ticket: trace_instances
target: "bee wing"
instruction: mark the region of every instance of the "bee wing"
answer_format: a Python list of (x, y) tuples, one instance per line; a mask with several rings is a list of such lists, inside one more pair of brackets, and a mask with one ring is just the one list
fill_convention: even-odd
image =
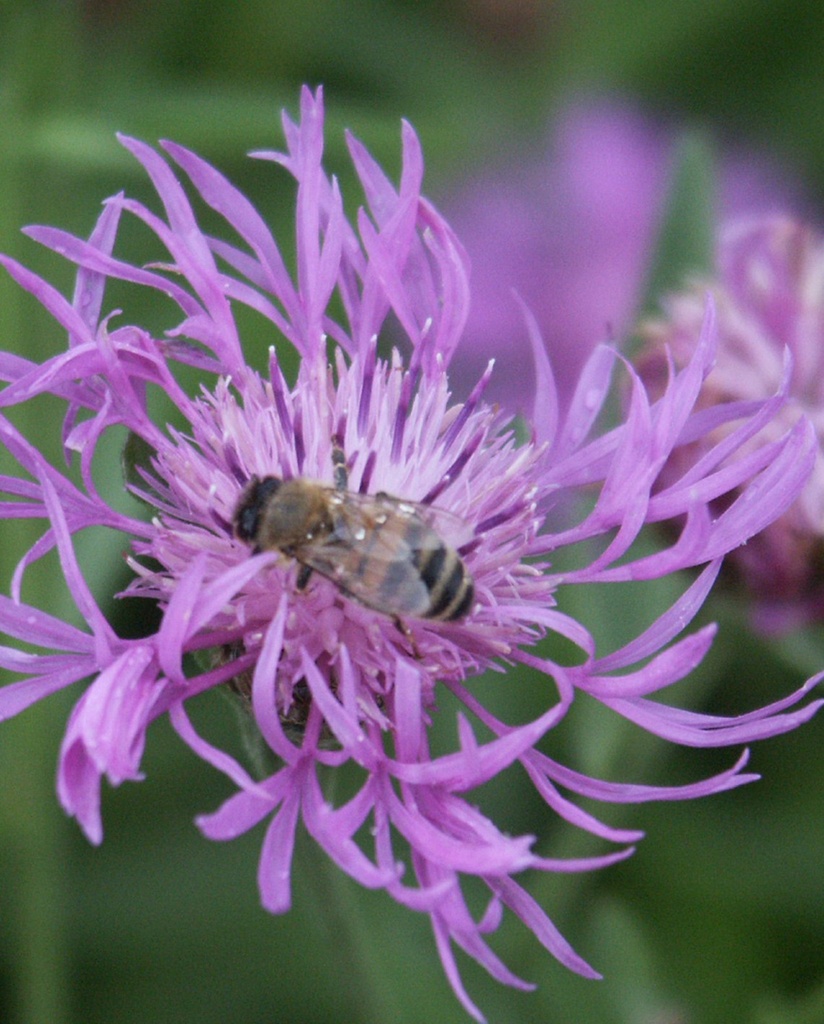
[(341, 533), (346, 532), (348, 522), (353, 529), (363, 525), (370, 526), (379, 515), (416, 516), (433, 530), (451, 547), (457, 549), (471, 540), (474, 535), (473, 527), (462, 517), (442, 507), (395, 497), (386, 493), (368, 494), (347, 491), (343, 492), (335, 490), (334, 495), (343, 497), (339, 504), (342, 514)]
[(473, 527), (464, 519), (458, 515), (444, 508), (423, 503), (394, 498), (387, 495), (374, 496), (396, 508), (409, 509), (428, 525), (451, 547), (457, 549), (466, 544), (474, 537)]
[(419, 566), (425, 563), (429, 555), (444, 546), (441, 537), (418, 512), (418, 506), (384, 496), (364, 496), (348, 493), (334, 511), (334, 526), (330, 533), (303, 547), (297, 557), (303, 563), (335, 583), (343, 593), (366, 606), (390, 615), (424, 617), (430, 608), (430, 590), (422, 577)]

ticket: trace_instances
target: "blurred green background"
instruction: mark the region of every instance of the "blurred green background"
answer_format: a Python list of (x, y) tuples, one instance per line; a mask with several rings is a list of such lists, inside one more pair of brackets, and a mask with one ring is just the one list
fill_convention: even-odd
[[(350, 126), (393, 174), (398, 168), (398, 119), (408, 117), (421, 136), (427, 160), (427, 193), (436, 199), (489, 161), (530, 151), (567, 100), (583, 91), (622, 96), (646, 111), (767, 152), (802, 180), (814, 204), (824, 209), (824, 71), (824, 4), (772, 0), (596, 0), (553, 4), (539, 0), (381, 0), (219, 3), (5, 2), (0, 18), (0, 247), (70, 290), (72, 270), (18, 234), (24, 223), (50, 223), (87, 235), (103, 198), (119, 190), (148, 199), (146, 179), (113, 138), (116, 131), (183, 142), (222, 168), (276, 224), (288, 225), (290, 198), (271, 186), (271, 170), (244, 159), (247, 150), (281, 146), (279, 110), (296, 111), (300, 83), (325, 84), (329, 164), (345, 174), (341, 128)], [(195, 814), (215, 808), (228, 791), (223, 781), (180, 745), (164, 722), (154, 726), (145, 757), (146, 782), (104, 793), (105, 842), (94, 850), (62, 814), (54, 797), (54, 767), (67, 712), (77, 695), (64, 693), (0, 728), (0, 1020), (4, 1024), (405, 1022), (466, 1020), (444, 980), (426, 920), (336, 877), (307, 840), (297, 844), (292, 914), (274, 919), (259, 907), (255, 876), (261, 832), (223, 846), (203, 840), (191, 822)], [(813, 1024), (824, 1021), (824, 769), (821, 720), (800, 731), (757, 746), (750, 765), (765, 778), (755, 785), (698, 803), (603, 809), (605, 819), (649, 832), (632, 860), (594, 876), (533, 879), (531, 889), (581, 954), (606, 976), (604, 982), (584, 982), (558, 965), (512, 920), (493, 944), (509, 965), (541, 987), (532, 995), (501, 988), (473, 964), (464, 964), (466, 986), (493, 1023), (595, 1021), (601, 1024)], [(692, 685), (714, 709), (733, 692), (738, 707), (767, 703), (824, 663), (824, 641), (815, 630), (771, 648), (745, 631), (735, 610), (717, 601), (709, 612), (722, 621), (722, 636)], [(579, 767), (647, 783), (688, 781), (730, 765), (735, 753), (681, 752), (613, 727), (585, 706), (558, 741)], [(42, 358), (64, 344), (57, 328), (5, 276), (0, 279), (0, 344)], [(540, 834), (544, 853), (601, 853), (598, 843), (568, 837), (515, 775), (491, 799), (513, 815), (513, 827)], [(616, 617), (614, 593), (577, 596), (587, 617), (608, 649)], [(3, 525), (2, 587), (28, 530)], [(97, 594), (122, 587), (116, 560), (99, 559), (92, 569)], [(648, 588), (638, 620), (648, 619), (667, 594)], [(40, 599), (63, 615), (68, 603), (45, 581)], [(201, 712), (218, 720), (224, 708), (215, 701)]]

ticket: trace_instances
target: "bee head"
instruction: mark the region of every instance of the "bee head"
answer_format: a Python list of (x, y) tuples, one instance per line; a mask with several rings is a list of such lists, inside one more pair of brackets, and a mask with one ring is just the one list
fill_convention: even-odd
[(253, 477), (242, 492), (234, 512), (233, 523), (236, 536), (245, 543), (252, 544), (257, 541), (262, 516), (270, 500), (280, 487), (282, 482), (279, 478), (269, 476), (262, 478)]

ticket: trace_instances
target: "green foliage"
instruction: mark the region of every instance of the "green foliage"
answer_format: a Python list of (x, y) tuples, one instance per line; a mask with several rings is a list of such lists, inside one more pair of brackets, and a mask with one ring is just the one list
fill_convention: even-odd
[(711, 152), (704, 136), (697, 133), (683, 134), (676, 147), (667, 198), (640, 306), (641, 314), (660, 312), (660, 299), (668, 293), (683, 287), (695, 278), (709, 276), (713, 268), (715, 211), (715, 191)]

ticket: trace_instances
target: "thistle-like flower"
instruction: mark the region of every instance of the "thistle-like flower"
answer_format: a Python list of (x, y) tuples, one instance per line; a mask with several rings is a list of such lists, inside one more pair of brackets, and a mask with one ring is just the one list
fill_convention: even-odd
[[(346, 219), (337, 184), (322, 168), (322, 96), (305, 90), (298, 124), (285, 117), (286, 152), (255, 154), (282, 165), (297, 180), (295, 282), (272, 235), (250, 202), (210, 165), (177, 144), (163, 147), (194, 191), (235, 230), (231, 243), (203, 233), (174, 171), (156, 151), (130, 138), (121, 141), (149, 173), (164, 208), (162, 216), (119, 194), (108, 202), (88, 242), (45, 227), (28, 233), (79, 266), (73, 302), (10, 258), (3, 265), (67, 330), (68, 349), (39, 366), (18, 355), (0, 357), (5, 408), (49, 392), (68, 404), (62, 438), (67, 456), (79, 463), (79, 482), (54, 466), (5, 417), (0, 417), (1, 440), (25, 473), (3, 477), (3, 516), (44, 518), (45, 533), (22, 559), (0, 611), (2, 630), (49, 653), (2, 648), (2, 664), (30, 677), (0, 690), (0, 714), (6, 718), (60, 688), (90, 678), (71, 715), (59, 759), (58, 797), (94, 843), (101, 841), (100, 781), (137, 780), (146, 729), (166, 713), (183, 741), (236, 784), (237, 793), (198, 823), (206, 837), (226, 840), (269, 818), (258, 871), (262, 903), (276, 913), (290, 906), (290, 862), (298, 820), (334, 862), (354, 879), (430, 916), (446, 977), (469, 1014), (483, 1019), (461, 984), (452, 946), (460, 947), (503, 983), (529, 988), (496, 957), (486, 940), (508, 906), (567, 967), (595, 977), (515, 877), (526, 871), (589, 871), (627, 856), (632, 847), (569, 862), (541, 857), (532, 835), (507, 836), (476, 806), (474, 789), (520, 763), (551, 812), (605, 840), (627, 845), (640, 835), (601, 823), (566, 794), (619, 802), (692, 798), (740, 785), (746, 754), (721, 775), (681, 788), (658, 788), (594, 780), (558, 763), (540, 746), (582, 691), (657, 736), (694, 747), (738, 744), (791, 729), (811, 716), (819, 703), (797, 706), (814, 681), (773, 705), (732, 719), (667, 708), (648, 697), (691, 671), (711, 644), (711, 626), (680, 638), (713, 582), (722, 557), (788, 509), (810, 472), (814, 441), (804, 420), (755, 449), (748, 442), (783, 407), (783, 390), (759, 404), (694, 414), (693, 406), (712, 361), (714, 325), (709, 315), (694, 354), (653, 405), (630, 367), (631, 401), (619, 426), (599, 427), (617, 356), (601, 347), (592, 355), (565, 414), (559, 415), (549, 363), (534, 330), (534, 397), (527, 441), (484, 396), (491, 365), (461, 403), (452, 398), (447, 374), (470, 304), (464, 253), (448, 225), (420, 194), (423, 166), (417, 138), (404, 124), (402, 181), (396, 189), (356, 140), (347, 143), (367, 200), (354, 228)], [(629, 644), (603, 655), (587, 629), (556, 605), (566, 586), (661, 578), (688, 566), (702, 569), (680, 599)], [(137, 639), (118, 637), (88, 588), (75, 548), (75, 534), (89, 526), (105, 526), (129, 537), (132, 580), (124, 595), (156, 602), (161, 620), (155, 632)], [(238, 690), (275, 764), (263, 777), (197, 733), (186, 702), (209, 688)], [(485, 669), (506, 671), (524, 665), (546, 691), (541, 715), (523, 724), (513, 699), (513, 725), (488, 712), (473, 693), (472, 678)], [(131, 490), (154, 510), (147, 522), (103, 499), (93, 476), (103, 436), (125, 427), (131, 439)], [(162, 292), (182, 314), (161, 339), (102, 309), (108, 278)], [(85, 630), (22, 602), (20, 584), (30, 565), (54, 548)], [(119, 219), (126, 212), (146, 224), (169, 254), (165, 262), (136, 268), (113, 255)], [(245, 305), (280, 339), (261, 374), (244, 355), (234, 313)], [(720, 444), (662, 489), (658, 475), (676, 448), (723, 425), (731, 428)], [(433, 749), (430, 734), (440, 689), (460, 702), (454, 750)], [(678, 522), (678, 540), (651, 555), (633, 546), (646, 523)], [(477, 921), (462, 895), (461, 877), (474, 875), (489, 891), (489, 907)], [(356, 795), (334, 804), (329, 783), (345, 764), (361, 774)], [(535, 644), (557, 634), (579, 649), (571, 664), (559, 664)], [(184, 426), (165, 425), (153, 411), (157, 396), (169, 398)], [(300, 359), (296, 379), (288, 381), (282, 355), (290, 346)], [(709, 513), (710, 501), (738, 494), (717, 519)], [(194, 395), (182, 383), (194, 367), (203, 383)]]
[(728, 565), (754, 598), (755, 623), (768, 632), (779, 632), (822, 619), (824, 612), (824, 343), (824, 239), (810, 227), (786, 215), (733, 219), (719, 232), (715, 277), (692, 281), (684, 291), (667, 297), (662, 304), (663, 315), (645, 324), (644, 332), (648, 345), (639, 358), (640, 371), (652, 386), (659, 379), (669, 352), (679, 365), (687, 365), (694, 348), (694, 330), (699, 329), (708, 292), (713, 295), (718, 314), (718, 343), (716, 364), (704, 386), (700, 403), (707, 406), (723, 403), (758, 401), (774, 391), (784, 375), (787, 353), (792, 361), (788, 402), (755, 442), (777, 436), (804, 415), (814, 426), (817, 438), (815, 467), (795, 504), (747, 545), (735, 551)]

